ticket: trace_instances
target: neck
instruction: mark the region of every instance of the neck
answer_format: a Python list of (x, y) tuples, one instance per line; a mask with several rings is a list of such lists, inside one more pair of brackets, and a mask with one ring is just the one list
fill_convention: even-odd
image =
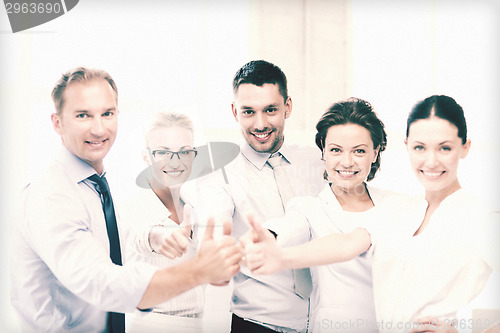
[(181, 216), (182, 216), (181, 212), (181, 208), (179, 196), (179, 187), (171, 188), (165, 186), (161, 187), (154, 187), (150, 185), (151, 188), (158, 198), (171, 214), (169, 218), (178, 224), (182, 223)]
[(332, 191), (336, 197), (343, 210), (356, 212), (365, 211), (369, 209), (374, 206), (372, 201), (366, 188), (366, 184), (363, 183), (351, 189), (338, 186), (332, 183), (331, 187)]
[(435, 191), (426, 191), (425, 196), (426, 201), (428, 202), (429, 206), (437, 206), (447, 197), (461, 188), (461, 186), (459, 183), (458, 179), (449, 186), (443, 189)]
[(444, 189), (436, 191), (426, 191), (425, 198), (428, 203), (428, 206), (424, 218), (421, 225), (415, 233), (414, 236), (419, 235), (426, 228), (429, 223), (431, 217), (438, 207), (443, 200), (447, 197), (461, 188), (458, 179), (451, 185)]

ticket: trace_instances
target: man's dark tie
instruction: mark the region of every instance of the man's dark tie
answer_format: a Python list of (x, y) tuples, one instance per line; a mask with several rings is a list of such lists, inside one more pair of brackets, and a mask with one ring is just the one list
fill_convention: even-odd
[[(87, 179), (89, 179), (97, 184), (97, 191), (101, 194), (101, 198), (103, 210), (105, 216), (107, 232), (110, 246), (110, 256), (114, 264), (118, 265), (122, 265), (121, 252), (115, 212), (113, 203), (108, 184), (106, 179), (104, 176), (100, 177), (96, 173)], [(125, 315), (121, 313), (110, 312), (108, 320), (108, 330), (112, 333), (121, 333), (125, 332)]]

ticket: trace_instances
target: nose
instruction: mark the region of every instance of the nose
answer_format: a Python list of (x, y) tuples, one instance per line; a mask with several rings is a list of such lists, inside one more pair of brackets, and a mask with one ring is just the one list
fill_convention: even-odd
[(180, 156), (177, 154), (173, 154), (172, 156), (167, 162), (170, 167), (176, 168), (180, 166)]
[(267, 127), (267, 118), (263, 113), (259, 112), (255, 115), (254, 120), (254, 125), (255, 129), (262, 131), (266, 129)]
[(426, 166), (429, 168), (435, 168), (438, 164), (438, 159), (437, 152), (433, 151), (429, 151), (426, 157)]
[(103, 123), (101, 117), (97, 116), (95, 116), (92, 121), (91, 130), (91, 134), (93, 134), (95, 136), (101, 136), (104, 134), (104, 130)]
[(342, 166), (348, 168), (352, 166), (353, 165), (353, 161), (352, 157), (350, 153), (344, 153), (341, 158), (341, 162), (340, 160)]

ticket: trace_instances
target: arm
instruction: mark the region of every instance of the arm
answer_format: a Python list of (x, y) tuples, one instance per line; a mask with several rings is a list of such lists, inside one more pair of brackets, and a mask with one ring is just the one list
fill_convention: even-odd
[(251, 217), (249, 217), (249, 223), (253, 230), (253, 235), (242, 239), (246, 253), (244, 262), (255, 274), (271, 274), (284, 269), (295, 269), (347, 261), (354, 258), (364, 252), (368, 250), (371, 244), (371, 239), (369, 233), (364, 229), (357, 229), (350, 233), (346, 234), (333, 234), (301, 245), (285, 248), (280, 247), (277, 240), (269, 231), (265, 229)]
[(241, 250), (236, 244), (235, 240), (230, 236), (231, 228), (228, 222), (225, 223), (224, 234), (220, 240), (214, 240), (213, 236), (214, 228), (214, 222), (212, 218), (208, 223), (199, 252), (195, 258), (177, 266), (163, 269), (155, 273), (137, 307), (141, 309), (146, 309), (170, 299), (196, 286), (207, 283), (220, 284), (228, 280), (239, 271), (239, 262), (242, 256)]

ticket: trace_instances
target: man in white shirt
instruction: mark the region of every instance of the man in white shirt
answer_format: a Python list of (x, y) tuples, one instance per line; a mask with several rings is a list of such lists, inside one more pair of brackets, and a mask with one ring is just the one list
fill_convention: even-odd
[(206, 283), (220, 283), (232, 277), (239, 269), (240, 251), (233, 238), (229, 236), (230, 228), (226, 226), (225, 235), (221, 240), (212, 240), (213, 224), (209, 226), (197, 256), (193, 259), (174, 267), (160, 269), (145, 263), (131, 262), (122, 266), (120, 257), (127, 237), (127, 228), (117, 223), (102, 161), (110, 149), (116, 137), (118, 111), (116, 86), (110, 75), (103, 71), (80, 67), (67, 72), (57, 83), (52, 93), (56, 111), (52, 116), (53, 127), (61, 137), (63, 146), (50, 167), (23, 192), (24, 196), (23, 216), (15, 222), (12, 268), (12, 302), (20, 317), (24, 332), (124, 332), (123, 312), (146, 309), (174, 297), (195, 286)]
[[(233, 223), (233, 237), (238, 238), (245, 234), (249, 227), (246, 221), (247, 214), (251, 213), (260, 221), (283, 216), (286, 203), (283, 185), (291, 186), (292, 196), (317, 195), (325, 185), (322, 176), (324, 169), (319, 150), (313, 147), (290, 146), (284, 143), (284, 131), (285, 121), (292, 113), (292, 101), (288, 94), (285, 74), (276, 66), (263, 60), (247, 62), (236, 74), (233, 81), (234, 102), (232, 104), (233, 115), (240, 126), (245, 141), (241, 145), (241, 151), (234, 161), (224, 167), (225, 176), (221, 172), (200, 179), (197, 187), (196, 210), (202, 221), (210, 217), (225, 220), (230, 219)], [(308, 318), (309, 299), (307, 295), (298, 295), (295, 290), (294, 273), (291, 269), (273, 275), (261, 276), (254, 275), (243, 267), (234, 278), (234, 290), (231, 303), (232, 321), (231, 332), (265, 332), (269, 331), (292, 332), (302, 332), (306, 330)], [(281, 156), (277, 165), (286, 173), (288, 184), (279, 183), (268, 159), (277, 155)], [(269, 228), (278, 232), (287, 226), (269, 225)]]

